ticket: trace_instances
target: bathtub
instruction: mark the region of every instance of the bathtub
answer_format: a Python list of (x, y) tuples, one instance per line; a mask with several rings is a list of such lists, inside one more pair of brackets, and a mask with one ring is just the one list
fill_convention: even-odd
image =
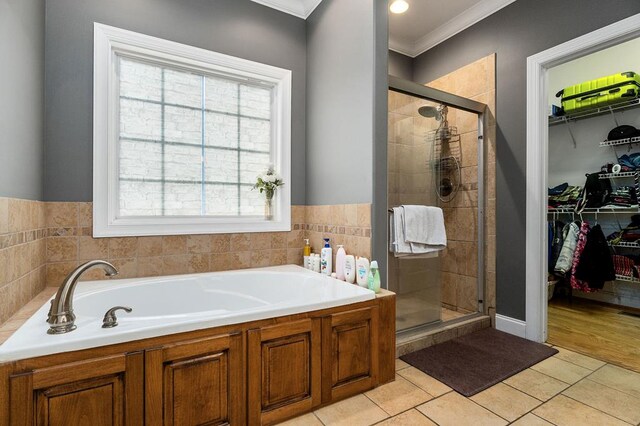
[[(375, 295), (372, 291), (325, 276), (294, 265), (245, 270), (144, 278), (79, 282), (75, 290), (74, 303), (77, 329), (69, 333), (58, 335), (47, 335), (48, 325), (46, 321), (49, 305), (48, 301), (0, 347), (0, 363), (15, 360), (96, 347), (165, 335), (270, 318), (350, 304), (374, 299)], [(119, 325), (113, 328), (101, 328), (103, 316), (108, 309), (117, 305), (129, 306), (134, 310), (130, 313), (117, 311)]]

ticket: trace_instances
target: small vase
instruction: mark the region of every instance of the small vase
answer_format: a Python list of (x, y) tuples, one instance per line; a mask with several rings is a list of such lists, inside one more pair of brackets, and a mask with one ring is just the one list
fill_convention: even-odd
[(272, 200), (274, 195), (273, 191), (267, 191), (266, 193), (265, 206), (265, 219), (268, 220), (272, 220), (273, 216)]

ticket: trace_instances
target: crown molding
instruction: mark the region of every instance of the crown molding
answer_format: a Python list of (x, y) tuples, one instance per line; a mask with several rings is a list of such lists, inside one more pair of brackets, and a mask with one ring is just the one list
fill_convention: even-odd
[(459, 33), (517, 0), (483, 0), (428, 33), (414, 42), (410, 42), (406, 40), (394, 38), (390, 35), (389, 44), (389, 49), (405, 55), (414, 58)]
[(323, 0), (252, 0), (252, 1), (263, 5), (300, 18), (303, 19), (307, 19), (315, 9), (321, 2)]

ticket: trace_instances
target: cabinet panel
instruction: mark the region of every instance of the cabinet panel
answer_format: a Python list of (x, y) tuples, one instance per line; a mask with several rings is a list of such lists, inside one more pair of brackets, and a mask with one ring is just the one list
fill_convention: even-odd
[(320, 332), (321, 328), (320, 320), (307, 319), (291, 323), (260, 328), (248, 331), (248, 366), (249, 392), (248, 396), (249, 424), (270, 424), (309, 410), (318, 405), (321, 399), (321, 364)]
[(147, 352), (146, 361), (147, 374), (146, 378), (147, 424), (182, 425), (188, 426), (193, 425), (244, 424), (244, 397), (241, 343), (241, 334), (234, 334), (189, 341), (156, 349)]
[(12, 375), (10, 379), (11, 410), (10, 425), (87, 425), (94, 426), (143, 425), (143, 409), (142, 402), (143, 380), (143, 354), (139, 352), (134, 354), (112, 356), (40, 369), (25, 373)]
[(323, 319), (323, 401), (326, 402), (351, 396), (373, 387), (377, 384), (378, 362), (377, 344), (378, 322), (378, 312), (376, 307), (372, 307), (331, 315)]

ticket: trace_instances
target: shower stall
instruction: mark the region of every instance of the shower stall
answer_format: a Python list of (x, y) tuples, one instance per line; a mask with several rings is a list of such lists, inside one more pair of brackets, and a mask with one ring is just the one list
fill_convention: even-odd
[(390, 248), (388, 252), (388, 288), (397, 294), (396, 328), (399, 334), (435, 329), (483, 313), (484, 275), (484, 169), (483, 124), (485, 104), (389, 75), (388, 142), (388, 179), (387, 202), (389, 212), (401, 205), (439, 206), (443, 211), (448, 247), (431, 257), (411, 255), (399, 258)]

